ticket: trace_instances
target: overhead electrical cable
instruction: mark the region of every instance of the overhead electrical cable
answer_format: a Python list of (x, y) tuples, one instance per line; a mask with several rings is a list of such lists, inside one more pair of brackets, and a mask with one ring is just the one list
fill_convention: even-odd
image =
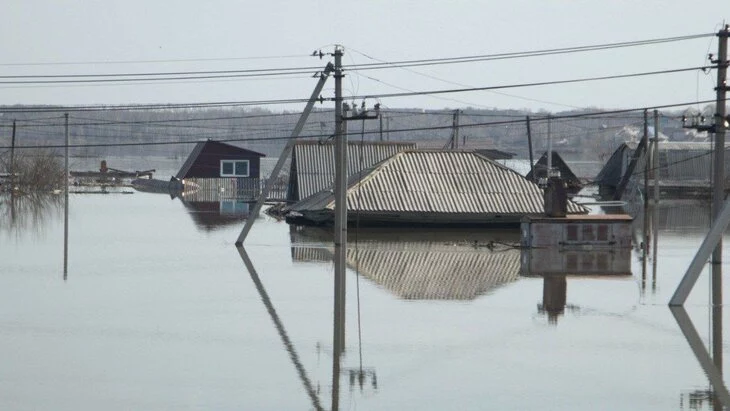
[[(70, 74), (32, 75), (4, 75), (0, 78), (5, 80), (18, 79), (14, 81), (1, 81), (0, 84), (35, 84), (101, 82), (116, 82), (137, 81), (141, 78), (145, 80), (168, 80), (225, 78), (287, 75), (288, 74), (309, 74), (313, 71), (322, 70), (318, 65), (307, 67), (287, 67), (232, 70), (178, 71), (132, 73)], [(369, 70), (448, 64), (466, 63), (541, 56), (601, 50), (657, 44), (702, 38), (716, 35), (714, 33), (700, 34), (643, 40), (570, 47), (528, 51), (453, 57), (356, 64), (344, 67), (346, 71)]]
[[(107, 144), (98, 143), (69, 144), (68, 148), (99, 147), (146, 146), (157, 145), (192, 144), (198, 143), (199, 139), (194, 140), (182, 141), (148, 142), (120, 143), (113, 143)], [(704, 101), (698, 101), (659, 105), (648, 107), (607, 111), (602, 113), (611, 114), (628, 113), (646, 110), (662, 109), (686, 106), (696, 104), (702, 104), (715, 102), (715, 100), (706, 100)], [(535, 117), (530, 120), (534, 122), (558, 119), (575, 118), (600, 117), (600, 113), (578, 113), (569, 115), (555, 116)], [(500, 121), (460, 125), (460, 128), (471, 128), (524, 123), (524, 120), (506, 120)], [(223, 142), (243, 142), (266, 141), (285, 140), (291, 138), (288, 136), (280, 137), (242, 138), (229, 138), (217, 140)], [(453, 129), (452, 125), (441, 126), (419, 127), (390, 130), (391, 133), (419, 131), (427, 131)], [(55, 148), (65, 148), (67, 145), (25, 145), (14, 147), (18, 149)], [(330, 136), (320, 134), (301, 135), (296, 139), (312, 139)], [(364, 134), (379, 134), (379, 130), (365, 131)], [(10, 148), (10, 146), (0, 146), (0, 150)]]

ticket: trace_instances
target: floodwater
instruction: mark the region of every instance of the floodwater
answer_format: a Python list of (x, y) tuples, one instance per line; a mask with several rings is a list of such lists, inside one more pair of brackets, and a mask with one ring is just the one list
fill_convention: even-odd
[(709, 212), (704, 204), (668, 202), (657, 210), (658, 253), (643, 260), (638, 246), (630, 254), (632, 276), (569, 276), (562, 282), (565, 301), (557, 308), (547, 303), (556, 281), (520, 274), (520, 251), (509, 246), (518, 240), (518, 231), (423, 231), (350, 230), (346, 280), (345, 342), (342, 356), (333, 350), (333, 269), (331, 239), (326, 231), (294, 228), (265, 216), (258, 218), (241, 253), (233, 245), (243, 225), (235, 205), (192, 206), (164, 195), (135, 192), (131, 194), (71, 194), (69, 213), (68, 275), (63, 274), (63, 201), (49, 197), (39, 206), (17, 206), (12, 217), (7, 195), (0, 200), (0, 408), (10, 410), (239, 410), (309, 410), (313, 409), (372, 410), (480, 410), (489, 409), (598, 410), (639, 409), (644, 410), (713, 409), (712, 386), (700, 361), (712, 352), (709, 271), (703, 272), (685, 307), (689, 320), (682, 329), (667, 305), (707, 229)]

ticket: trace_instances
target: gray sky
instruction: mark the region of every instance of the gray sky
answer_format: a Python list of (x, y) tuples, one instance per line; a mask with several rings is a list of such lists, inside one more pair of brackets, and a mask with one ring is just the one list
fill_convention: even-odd
[[(730, 12), (730, 1), (712, 0), (695, 3), (668, 0), (554, 1), (540, 0), (466, 1), (400, 0), (378, 1), (144, 1), (132, 0), (76, 1), (6, 0), (2, 7), (0, 75), (130, 73), (324, 66), (326, 61), (307, 56), (315, 49), (331, 52), (335, 43), (345, 47), (344, 65), (375, 62), (366, 56), (388, 61), (477, 55), (597, 44), (716, 32)], [(347, 74), (344, 83), (345, 94), (369, 95), (410, 90), (418, 91), (485, 86), (579, 78), (707, 65), (707, 52), (717, 52), (717, 37), (709, 37), (695, 40), (622, 49), (476, 63), (372, 71)], [(507, 95), (484, 91), (444, 95), (381, 99), (385, 107), (455, 108), (469, 106), (559, 111), (572, 107), (629, 108), (713, 99), (716, 73), (693, 72), (629, 79), (503, 90)], [(292, 78), (157, 82), (153, 84), (33, 86), (0, 85), (0, 104), (99, 104), (240, 101), (307, 98), (316, 82), (306, 75)], [(275, 109), (300, 109), (302, 104), (271, 107)], [(333, 96), (333, 83), (328, 83), (324, 95)], [(221, 59), (204, 61), (179, 61), (193, 59)]]

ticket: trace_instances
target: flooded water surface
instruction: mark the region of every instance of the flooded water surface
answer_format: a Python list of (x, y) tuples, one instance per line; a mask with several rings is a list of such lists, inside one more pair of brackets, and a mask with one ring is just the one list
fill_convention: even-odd
[[(31, 206), (31, 199), (13, 199), (13, 216), (9, 215), (10, 197), (0, 197), (0, 408), (11, 410), (118, 410), (141, 409), (209, 410), (255, 409), (264, 410), (353, 409), (366, 410), (482, 410), (486, 409), (611, 410), (713, 409), (712, 385), (700, 360), (713, 351), (709, 277), (709, 269), (701, 275), (685, 308), (689, 324), (681, 324), (666, 306), (707, 231), (709, 210), (702, 204), (665, 204), (656, 211), (657, 241), (657, 255), (642, 256), (638, 245), (630, 253), (632, 275), (575, 275), (543, 277), (522, 274), (518, 230), (419, 230), (349, 229), (344, 324), (333, 324), (334, 267), (331, 234), (327, 230), (293, 227), (261, 215), (240, 253), (234, 245), (249, 207), (234, 203), (196, 204), (158, 194), (113, 192), (105, 195), (71, 194), (69, 213), (68, 274), (63, 275), (63, 201), (53, 197)], [(333, 349), (333, 331), (344, 325), (344, 353)], [(639, 231), (633, 242), (645, 241)]]

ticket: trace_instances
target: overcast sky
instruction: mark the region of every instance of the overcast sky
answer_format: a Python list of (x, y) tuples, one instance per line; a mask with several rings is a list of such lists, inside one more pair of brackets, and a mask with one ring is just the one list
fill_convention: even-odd
[[(139, 1), (135, 0), (71, 1), (5, 0), (2, 7), (0, 75), (37, 75), (127, 73), (305, 67), (324, 66), (327, 60), (307, 56), (316, 49), (332, 53), (334, 43), (345, 47), (344, 65), (388, 61), (466, 56), (578, 46), (716, 32), (730, 13), (730, 2), (723, 0), (690, 2), (648, 0), (574, 1), (520, 0), (486, 1), (401, 1), (274, 1)], [(707, 52), (717, 52), (717, 37), (657, 45), (510, 60), (347, 73), (344, 83), (345, 95), (373, 95), (409, 90), (419, 91), (514, 84), (683, 68), (707, 64)], [(629, 79), (502, 90), (498, 93), (485, 91), (433, 96), (380, 99), (385, 107), (455, 108), (459, 107), (502, 108), (560, 111), (573, 107), (630, 108), (714, 99), (715, 71), (708, 74), (694, 72)], [(0, 85), (0, 104), (75, 104), (174, 103), (266, 100), (307, 98), (317, 81), (306, 74), (290, 78), (267, 78), (161, 82), (142, 84)], [(274, 110), (302, 108), (302, 103), (286, 106), (270, 106)], [(333, 82), (328, 83), (323, 96), (333, 96)]]

